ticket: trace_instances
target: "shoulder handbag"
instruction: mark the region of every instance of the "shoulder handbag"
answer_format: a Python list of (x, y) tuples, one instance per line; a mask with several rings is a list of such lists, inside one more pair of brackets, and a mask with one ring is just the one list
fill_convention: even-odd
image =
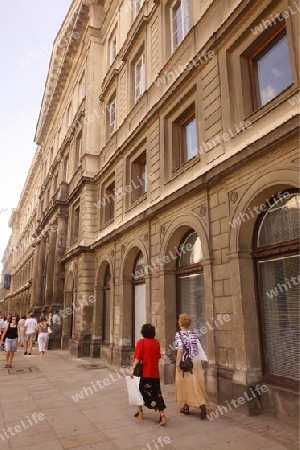
[[(183, 359), (180, 361), (179, 368), (184, 372), (188, 372), (193, 373), (192, 371), (193, 367), (193, 363), (192, 360), (189, 355), (189, 352), (186, 347), (182, 337), (181, 333), (179, 332), (181, 340), (182, 340), (184, 351)], [(183, 375), (184, 377), (184, 374)]]
[[(143, 367), (143, 362), (141, 361), (139, 361), (136, 366), (134, 370), (134, 376), (138, 377), (142, 377)], [(143, 351), (144, 349), (144, 339), (143, 341)]]

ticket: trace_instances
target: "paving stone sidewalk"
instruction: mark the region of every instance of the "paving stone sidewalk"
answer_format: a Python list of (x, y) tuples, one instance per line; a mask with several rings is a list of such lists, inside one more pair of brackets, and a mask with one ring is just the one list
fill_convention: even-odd
[[(85, 450), (89, 449), (110, 450), (180, 450), (184, 449), (229, 450), (295, 450), (299, 448), (299, 434), (297, 429), (266, 415), (248, 417), (233, 410), (212, 421), (201, 421), (198, 409), (192, 409), (189, 416), (182, 415), (174, 401), (174, 385), (163, 385), (162, 389), (167, 407), (166, 411), (167, 423), (165, 427), (158, 427), (158, 413), (144, 409), (144, 421), (137, 421), (133, 416), (135, 408), (128, 405), (126, 382), (122, 370), (90, 358), (74, 358), (68, 351), (56, 350), (48, 351), (43, 358), (39, 356), (36, 347), (31, 356), (24, 356), (21, 348), (16, 354), (12, 369), (5, 369), (5, 353), (0, 351), (0, 448), (7, 450), (27, 449), (32, 450)], [(212, 412), (217, 405), (211, 405), (208, 412)]]

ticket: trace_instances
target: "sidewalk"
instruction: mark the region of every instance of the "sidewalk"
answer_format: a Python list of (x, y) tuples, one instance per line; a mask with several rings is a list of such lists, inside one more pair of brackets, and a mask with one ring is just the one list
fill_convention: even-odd
[[(167, 450), (199, 449), (212, 450), (271, 450), (298, 449), (298, 430), (267, 416), (248, 417), (233, 411), (214, 420), (201, 421), (199, 410), (193, 409), (188, 417), (179, 413), (179, 408), (174, 401), (174, 385), (161, 386), (167, 407), (166, 411), (167, 423), (163, 428), (157, 425), (158, 413), (144, 408), (144, 421), (137, 421), (133, 416), (136, 407), (128, 406), (126, 385), (124, 377), (120, 369), (105, 365), (100, 360), (89, 358), (74, 358), (68, 351), (58, 350), (47, 351), (44, 357), (38, 356), (38, 350), (35, 346), (32, 356), (24, 356), (21, 347), (16, 354), (11, 369), (4, 369), (5, 361), (5, 353), (0, 351), (0, 400), (1, 406), (0, 429), (0, 448), (7, 450), (60, 450), (64, 449), (81, 450), (158, 450), (163, 448)], [(214, 410), (213, 405), (207, 412)]]

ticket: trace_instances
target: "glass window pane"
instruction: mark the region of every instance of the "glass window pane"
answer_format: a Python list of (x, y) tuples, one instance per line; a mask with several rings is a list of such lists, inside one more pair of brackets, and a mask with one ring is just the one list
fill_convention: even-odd
[(292, 83), (292, 78), (288, 47), (287, 36), (285, 35), (269, 50), (261, 56), (257, 58), (256, 62), (257, 78), (259, 98), (259, 106), (263, 106), (279, 94)]
[(300, 294), (298, 276), (299, 276), (300, 262), (299, 256), (290, 256), (267, 261), (263, 261), (259, 262), (260, 283), (260, 289), (262, 301), (262, 326), (264, 337), (264, 344), (266, 367), (267, 374), (284, 377), (292, 379), (299, 379), (299, 298)]
[(300, 234), (300, 194), (290, 194), (290, 198), (286, 199), (282, 197), (268, 210), (261, 223), (258, 232), (258, 247), (275, 244), (281, 242), (285, 242), (299, 238)]
[(180, 246), (179, 267), (183, 267), (188, 265), (195, 264), (201, 261), (203, 257), (201, 242), (196, 232), (192, 232), (184, 241)]
[(182, 13), (181, 4), (179, 1), (179, 4), (174, 7), (173, 10), (173, 43), (175, 49), (180, 43), (183, 39), (182, 18)]
[(193, 157), (197, 155), (197, 136), (196, 121), (195, 117), (194, 117), (189, 120), (189, 121), (185, 123), (182, 130), (183, 134), (183, 161), (186, 162), (193, 158)]
[(205, 306), (204, 283), (204, 277), (203, 273), (201, 274), (192, 274), (185, 276), (179, 276), (179, 285), (180, 309), (179, 313), (185, 313), (191, 315), (192, 319), (192, 326), (197, 332), (201, 339), (202, 347), (206, 350), (206, 334), (201, 334), (200, 329), (205, 323)]
[(144, 284), (138, 284), (134, 286), (134, 292), (135, 314), (135, 342), (142, 337), (141, 335), (141, 331), (142, 325), (146, 323), (146, 285)]
[(187, 35), (187, 34), (190, 29), (190, 9), (189, 0), (183, 0), (184, 14), (183, 22), (184, 24), (184, 36)]

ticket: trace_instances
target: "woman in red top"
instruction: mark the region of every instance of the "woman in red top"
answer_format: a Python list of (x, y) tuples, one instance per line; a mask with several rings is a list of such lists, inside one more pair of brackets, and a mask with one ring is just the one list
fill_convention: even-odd
[[(135, 348), (134, 361), (130, 374), (133, 378), (134, 370), (140, 360), (143, 364), (143, 369), (139, 387), (140, 391), (142, 394), (145, 406), (150, 409), (158, 410), (160, 415), (159, 425), (161, 426), (166, 423), (166, 418), (163, 410), (166, 408), (160, 387), (160, 377), (159, 373), (158, 362), (161, 357), (159, 341), (155, 339), (155, 327), (150, 324), (143, 324), (141, 331), (143, 338), (138, 341)], [(143, 413), (142, 406), (138, 406), (138, 411), (134, 416), (138, 419), (143, 419)]]

